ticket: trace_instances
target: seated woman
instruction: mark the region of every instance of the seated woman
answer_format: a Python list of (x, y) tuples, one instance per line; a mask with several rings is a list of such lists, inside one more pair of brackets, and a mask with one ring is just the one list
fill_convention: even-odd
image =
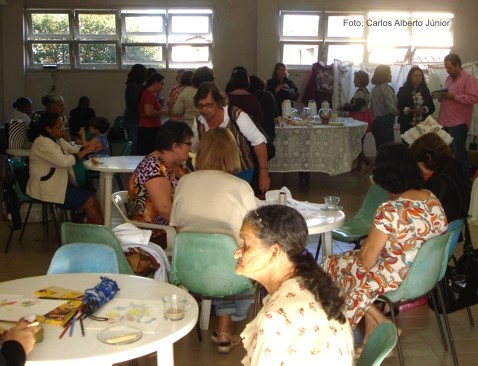
[(70, 210), (78, 210), (83, 209), (89, 223), (103, 225), (104, 221), (95, 191), (77, 186), (72, 167), (82, 158), (95, 150), (89, 149), (78, 150), (79, 148), (70, 144), (62, 138), (63, 134), (64, 123), (59, 114), (52, 112), (44, 112), (38, 123), (39, 136), (33, 142), (29, 158), (29, 168), (30, 174), (27, 186), (27, 194), (33, 198), (47, 202), (55, 203), (59, 207)]
[[(181, 179), (176, 189), (171, 216), (170, 225), (176, 226), (180, 231), (214, 233), (230, 235), (238, 244), (239, 240), (238, 234), (244, 217), (248, 211), (257, 207), (255, 196), (253, 191), (247, 182), (233, 175), (241, 169), (238, 147), (232, 134), (227, 128), (214, 128), (205, 133), (200, 143), (196, 159), (196, 171)], [(246, 318), (250, 304), (249, 300), (239, 300), (235, 301), (215, 301), (216, 314), (218, 318), (217, 332), (212, 337), (219, 344), (218, 351), (228, 352), (230, 348), (240, 343), (239, 337), (233, 335), (233, 321), (239, 321)]]
[[(194, 133), (186, 122), (168, 120), (161, 126), (156, 137), (156, 149), (142, 160), (130, 177), (128, 185), (128, 214), (131, 220), (135, 221), (166, 225), (169, 223), (174, 192), (180, 178), (190, 171), (184, 164), (191, 149), (191, 140)], [(166, 236), (164, 230), (154, 230), (151, 240), (165, 249), (167, 245)]]
[(6, 122), (10, 122), (12, 120), (17, 120), (21, 119), (24, 122), (28, 124), (30, 123), (31, 119), (30, 117), (32, 113), (32, 100), (27, 97), (19, 97), (12, 105), (15, 110), (10, 113), (7, 117)]
[(417, 163), (425, 178), (425, 183), (424, 187), (434, 193), (440, 201), (445, 211), (449, 222), (461, 218), (465, 218), (468, 214), (470, 199), (470, 189), (462, 174), (461, 164), (453, 158), (450, 148), (436, 133), (428, 133), (418, 138), (410, 147), (412, 153)]
[(308, 241), (308, 228), (303, 216), (292, 208), (282, 205), (268, 205), (249, 212), (245, 218), (240, 232), (241, 244), (234, 255), (237, 260), (236, 273), (253, 279), (264, 285), (269, 294), (263, 301), (263, 307), (254, 320), (248, 324), (241, 336), (248, 355), (241, 361), (245, 365), (352, 365), (354, 352), (351, 328), (341, 310), (344, 301), (340, 298), (340, 291), (330, 278), (316, 263), (314, 257), (306, 248)]
[[(401, 283), (422, 244), (428, 239), (447, 231), (447, 219), (442, 206), (434, 194), (421, 188), (423, 184), (423, 177), (408, 147), (403, 144), (390, 143), (384, 145), (379, 149), (373, 174), (373, 181), (388, 192), (391, 199), (378, 206), (368, 237), (362, 242), (361, 249), (349, 251), (337, 256), (325, 257), (321, 265), (331, 276), (341, 289), (341, 293), (345, 301), (344, 312), (353, 327), (356, 327), (361, 318), (365, 316), (365, 326), (364, 343), (375, 327), (387, 319), (373, 303), (377, 297), (389, 291), (395, 290)], [(361, 353), (361, 346), (355, 352)]]

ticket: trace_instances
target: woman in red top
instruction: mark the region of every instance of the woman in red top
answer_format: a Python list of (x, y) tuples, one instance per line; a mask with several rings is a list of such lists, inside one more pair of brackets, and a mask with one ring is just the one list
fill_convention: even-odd
[(157, 132), (161, 125), (161, 115), (167, 115), (167, 109), (162, 110), (162, 103), (158, 100), (157, 95), (164, 87), (165, 80), (164, 76), (158, 73), (156, 73), (151, 75), (142, 88), (139, 99), (138, 104), (140, 118), (139, 122), (137, 154), (142, 155), (148, 155), (155, 150), (155, 140)]

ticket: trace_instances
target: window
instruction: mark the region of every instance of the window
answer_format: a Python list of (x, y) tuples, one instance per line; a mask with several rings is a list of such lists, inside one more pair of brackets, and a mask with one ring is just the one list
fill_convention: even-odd
[(450, 13), (424, 12), (383, 12), (353, 13), (318, 11), (314, 12), (303, 12), (281, 11), (280, 16), (280, 39), (282, 62), (295, 69), (308, 68), (313, 63), (320, 61), (331, 64), (335, 58), (344, 61), (352, 61), (356, 65), (364, 62), (377, 63), (412, 63), (425, 67), (430, 63), (442, 63), (445, 55), (449, 53), (453, 44), (453, 33), (452, 29), (454, 15)]
[(33, 69), (51, 65), (58, 65), (62, 68), (79, 69), (110, 69), (127, 68), (136, 63), (144, 63), (147, 67), (166, 68), (196, 68), (200, 66), (212, 66), (212, 9), (196, 9), (100, 10), (40, 10), (30, 9), (26, 11), (27, 28), (25, 45), (28, 57), (28, 67)]

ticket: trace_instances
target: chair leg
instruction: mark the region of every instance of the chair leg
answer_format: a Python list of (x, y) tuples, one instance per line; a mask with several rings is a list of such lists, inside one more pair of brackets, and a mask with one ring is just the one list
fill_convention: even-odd
[(321, 248), (322, 242), (322, 233), (321, 235), (320, 233), (319, 238), (317, 245), (317, 249), (315, 255), (315, 260), (317, 263), (319, 253)]
[(209, 328), (209, 324), (210, 316), (212, 301), (211, 299), (202, 299), (201, 303), (200, 316), (199, 322), (201, 331), (202, 330), (208, 330)]
[(19, 241), (23, 241), (22, 240), (26, 226), (28, 222), (28, 220), (32, 206), (32, 203), (30, 203), (28, 208), (26, 216), (23, 224), (22, 227), (21, 233), (19, 237)]
[(197, 322), (195, 327), (196, 329), (197, 335), (200, 342), (202, 342), (202, 335), (200, 327), (199, 322)]
[[(455, 346), (449, 322), (446, 311), (443, 311), (443, 315), (447, 332), (453, 359), (454, 363), (455, 366), (458, 366), (459, 364), (458, 358), (456, 352)], [(442, 290), (440, 286), (438, 286), (438, 295), (441, 309), (445, 310), (445, 303)]]
[(466, 308), (470, 324), (471, 327), (474, 327), (475, 325), (472, 313), (471, 314), (471, 310), (470, 307), (468, 307)]
[(10, 231), (6, 246), (4, 252), (5, 253), (7, 253), (10, 245), (14, 230), (11, 228), (10, 227)]
[[(437, 305), (436, 294), (435, 290), (430, 291), (431, 300), (432, 298), (433, 307), (437, 322), (442, 340), (443, 346), (445, 351), (448, 351), (448, 347), (445, 335), (440, 317)], [(434, 288), (436, 289), (439, 285)]]
[(56, 234), (58, 242), (58, 245), (61, 246), (61, 241), (60, 236), (57, 219), (56, 216), (55, 208), (53, 204), (49, 204), (50, 210), (51, 215), (52, 213), (52, 217)]
[[(390, 310), (392, 321), (395, 326), (397, 326), (396, 318), (394, 310), (394, 305), (388, 298), (384, 297), (380, 297), (381, 300), (385, 301), (388, 305)], [(400, 340), (400, 337), (397, 337), (397, 343), (396, 345), (398, 353), (400, 366), (404, 366), (404, 360), (403, 353)]]
[(119, 173), (115, 173), (117, 174), (114, 174), (114, 176), (116, 180), (120, 191), (123, 191), (124, 189), (123, 183), (122, 182), (121, 177)]

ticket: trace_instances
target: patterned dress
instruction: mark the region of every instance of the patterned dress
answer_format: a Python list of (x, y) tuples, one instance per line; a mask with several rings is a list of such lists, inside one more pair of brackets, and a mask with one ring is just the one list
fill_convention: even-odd
[(300, 278), (296, 277), (284, 282), (276, 292), (264, 298), (264, 306), (253, 321), (247, 325), (241, 336), (248, 355), (241, 361), (245, 365), (263, 366), (288, 365), (320, 365), (351, 366), (353, 362), (354, 348), (352, 331), (348, 322), (341, 324), (334, 320), (327, 320), (327, 316), (321, 306), (315, 299), (312, 293), (305, 289)]
[[(129, 179), (128, 188), (128, 205), (127, 203), (128, 214), (131, 220), (136, 221), (167, 225), (168, 221), (157, 213), (154, 207), (145, 185), (147, 181), (154, 178), (163, 177), (169, 180), (171, 184), (171, 201), (173, 200), (175, 189), (180, 178), (189, 172), (188, 168), (184, 166), (180, 166), (180, 174), (178, 175), (168, 169), (164, 161), (159, 157), (155, 155), (148, 155), (141, 161)], [(164, 231), (156, 229), (151, 240), (156, 242), (153, 237), (163, 235)], [(162, 245), (164, 240), (159, 240), (158, 244)]]
[(379, 206), (374, 217), (373, 226), (388, 235), (386, 243), (379, 255), (377, 262), (370, 268), (363, 266), (356, 256), (357, 251), (349, 251), (337, 256), (329, 256), (325, 258), (321, 265), (338, 284), (345, 301), (344, 313), (354, 327), (356, 326), (367, 310), (370, 304), (379, 296), (386, 292), (395, 290), (402, 282), (421, 245), (428, 239), (447, 231), (447, 220), (442, 206), (437, 198), (430, 192), (429, 199), (422, 201), (405, 199), (400, 197), (396, 200), (388, 201)]

